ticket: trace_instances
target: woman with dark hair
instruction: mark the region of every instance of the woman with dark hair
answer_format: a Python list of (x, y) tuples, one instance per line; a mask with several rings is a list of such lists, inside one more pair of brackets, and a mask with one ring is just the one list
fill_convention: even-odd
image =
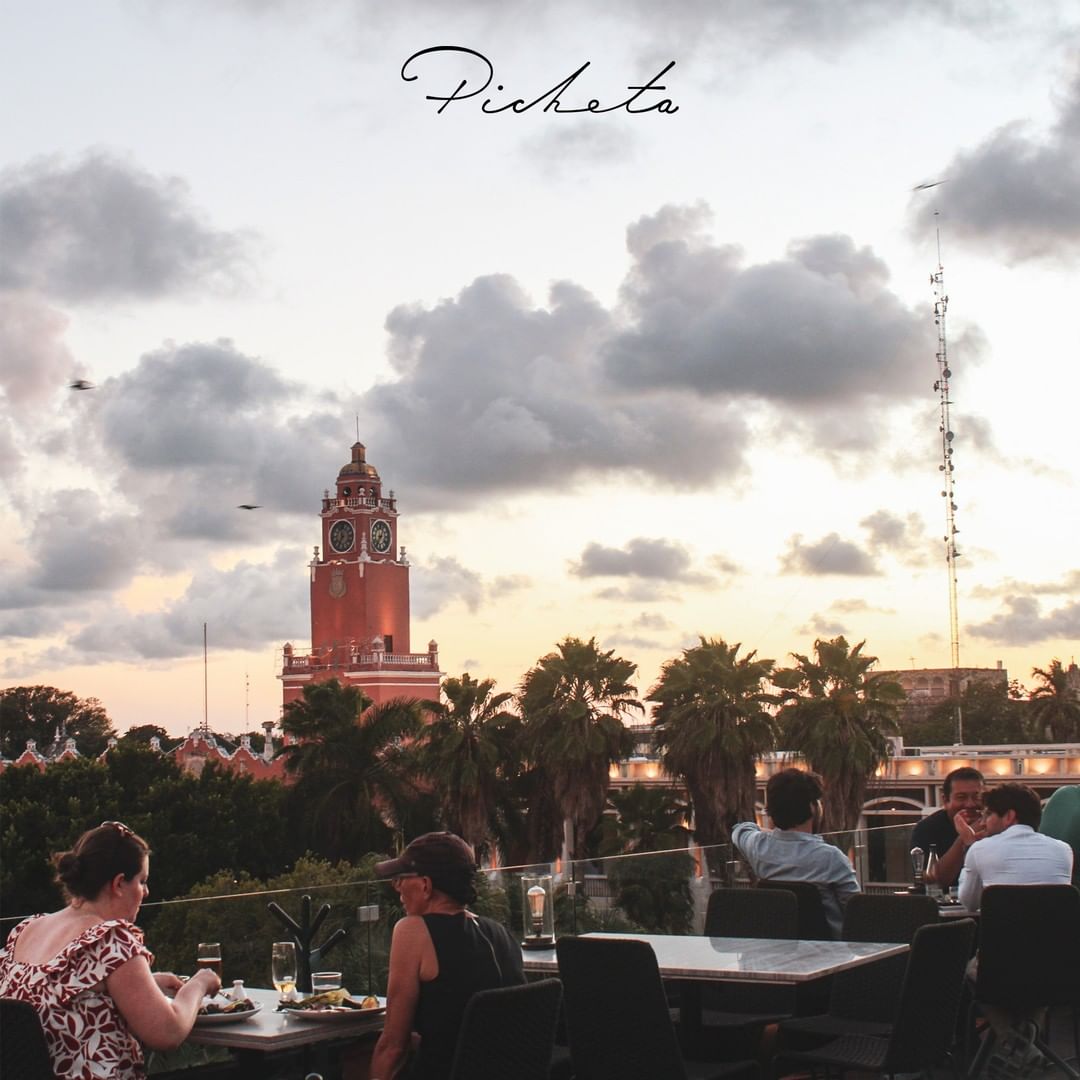
[(172, 974), (151, 974), (151, 956), (134, 921), (148, 892), (149, 849), (145, 841), (120, 822), (107, 822), (84, 833), (71, 850), (52, 857), (67, 906), (59, 911), (27, 918), (13, 930), (0, 954), (0, 996), (30, 1002), (39, 1013), (57, 1080), (140, 1080), (145, 1074), (140, 1041), (153, 1049), (173, 1049), (189, 1035), (204, 995), (216, 993), (221, 984), (216, 974), (204, 969), (185, 983)]
[(472, 849), (456, 835), (444, 832), (426, 834), (412, 841), (401, 857), (376, 864), (376, 876), (391, 880), (407, 913), (394, 927), (390, 953), (386, 1023), (371, 1060), (370, 1080), (394, 1080), (406, 1066), (414, 1032), (419, 1035), (419, 1047), (408, 1071), (409, 1080), (443, 1080), (449, 1073), (465, 1006), (475, 991), (525, 982), (520, 947), (501, 924), (466, 910), (476, 898), (475, 883), (476, 864)]

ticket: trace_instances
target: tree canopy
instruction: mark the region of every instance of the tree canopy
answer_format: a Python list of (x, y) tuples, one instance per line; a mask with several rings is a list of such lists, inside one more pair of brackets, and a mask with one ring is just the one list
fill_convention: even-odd
[(115, 735), (112, 723), (100, 701), (94, 697), (82, 699), (73, 693), (48, 686), (14, 686), (0, 691), (0, 753), (12, 761), (22, 754), (29, 739), (35, 740), (39, 751), (47, 750), (57, 735), (76, 739), (80, 753), (86, 756), (96, 756), (105, 749), (109, 738)]

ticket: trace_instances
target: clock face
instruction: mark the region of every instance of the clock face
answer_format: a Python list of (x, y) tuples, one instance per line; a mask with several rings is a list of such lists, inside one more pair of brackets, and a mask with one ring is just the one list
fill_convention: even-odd
[(372, 549), (377, 553), (381, 554), (385, 553), (390, 549), (392, 537), (390, 526), (385, 520), (376, 520), (371, 527), (371, 539)]
[(332, 525), (329, 532), (330, 545), (336, 553), (343, 553), (351, 550), (354, 544), (355, 535), (353, 526), (348, 520), (339, 520)]

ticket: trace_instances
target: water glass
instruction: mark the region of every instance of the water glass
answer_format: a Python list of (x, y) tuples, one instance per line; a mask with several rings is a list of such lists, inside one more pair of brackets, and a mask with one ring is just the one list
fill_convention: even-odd
[(312, 972), (312, 992), (316, 994), (332, 990), (340, 989), (342, 985), (342, 973), (339, 971)]
[(272, 982), (282, 998), (292, 994), (296, 987), (297, 971), (297, 957), (295, 944), (291, 941), (273, 942), (272, 949)]

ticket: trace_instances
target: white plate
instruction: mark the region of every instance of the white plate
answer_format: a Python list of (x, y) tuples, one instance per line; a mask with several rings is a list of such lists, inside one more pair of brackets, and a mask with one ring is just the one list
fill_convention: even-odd
[(386, 1012), (385, 998), (380, 998), (381, 1005), (377, 1008), (363, 1009), (356, 1009), (344, 1007), (331, 1007), (322, 1009), (304, 1010), (293, 1009), (283, 1010), (288, 1016), (297, 1018), (302, 1020), (324, 1022), (338, 1022), (351, 1019), (382, 1017)]
[(195, 1022), (197, 1026), (209, 1026), (232, 1023), (242, 1021), (257, 1014), (262, 1008), (261, 1003), (254, 1003), (254, 1008), (247, 1010), (224, 1013), (202, 1013), (197, 1015)]

